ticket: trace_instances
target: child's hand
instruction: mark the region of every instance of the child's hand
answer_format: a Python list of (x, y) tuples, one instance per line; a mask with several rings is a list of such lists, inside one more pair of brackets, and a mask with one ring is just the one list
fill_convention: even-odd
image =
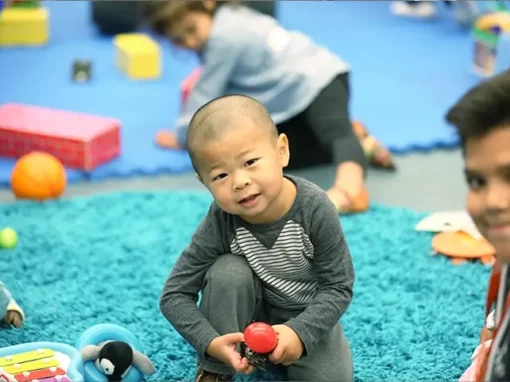
[(296, 333), (289, 327), (285, 325), (274, 325), (272, 327), (278, 335), (278, 344), (269, 357), (270, 361), (276, 364), (282, 364), (285, 366), (289, 366), (300, 358), (304, 350), (302, 342)]
[(252, 373), (255, 369), (254, 367), (248, 364), (248, 360), (244, 357), (242, 357), (240, 353), (236, 351), (236, 345), (241, 342), (244, 342), (244, 337), (243, 333), (231, 333), (215, 338), (209, 345), (206, 352), (212, 357), (224, 363), (233, 367), (238, 372), (246, 374)]
[(181, 148), (177, 140), (177, 137), (174, 132), (170, 131), (161, 131), (156, 134), (156, 142), (160, 147), (168, 149), (179, 149)]
[(19, 329), (22, 325), (23, 321), (21, 314), (19, 312), (12, 310), (11, 310), (6, 313), (4, 320), (7, 324), (10, 324)]
[(484, 327), (481, 332), (480, 339), (480, 343), (482, 343), (482, 344), (489, 340), (492, 340), (494, 335), (493, 330), (492, 330), (488, 328)]

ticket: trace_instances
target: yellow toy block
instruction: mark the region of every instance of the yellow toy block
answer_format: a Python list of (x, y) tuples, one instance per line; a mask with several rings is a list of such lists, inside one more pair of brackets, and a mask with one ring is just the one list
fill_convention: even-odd
[(116, 49), (116, 64), (119, 69), (132, 79), (156, 79), (160, 77), (161, 73), (161, 48), (155, 41), (148, 36), (143, 34), (134, 33), (132, 34), (120, 34), (115, 37), (114, 42)]
[(43, 45), (49, 40), (49, 13), (47, 9), (42, 6), (37, 8), (5, 8), (0, 14), (0, 46), (36, 46)]

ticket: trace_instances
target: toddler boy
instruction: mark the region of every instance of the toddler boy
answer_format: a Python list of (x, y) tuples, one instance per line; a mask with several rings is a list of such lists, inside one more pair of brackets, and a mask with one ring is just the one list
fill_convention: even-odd
[[(289, 142), (284, 134), (279, 134), (267, 110), (258, 102), (246, 96), (231, 95), (218, 98), (204, 105), (195, 113), (188, 128), (186, 141), (193, 165), (199, 179), (213, 195), (214, 202), (175, 265), (164, 287), (160, 302), (161, 311), (176, 330), (198, 353), (197, 381), (231, 380), (235, 372), (250, 373), (254, 369), (238, 351), (238, 346), (244, 339), (242, 332), (251, 321), (265, 321), (278, 333), (278, 344), (270, 356), (270, 361), (285, 368), (287, 380), (314, 381), (353, 381), (351, 349), (339, 321), (352, 300), (354, 277), (353, 265), (335, 207), (324, 191), (304, 179), (282, 175), (289, 160)], [(200, 290), (203, 295), (198, 308), (197, 301)]]

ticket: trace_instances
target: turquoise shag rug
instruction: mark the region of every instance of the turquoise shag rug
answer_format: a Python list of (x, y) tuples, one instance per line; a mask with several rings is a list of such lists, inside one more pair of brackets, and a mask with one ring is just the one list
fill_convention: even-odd
[[(158, 298), (168, 273), (207, 209), (211, 199), (208, 194), (181, 192), (137, 192), (133, 193), (116, 193), (43, 203), (21, 202), (0, 206), (0, 227), (11, 226), (19, 233), (19, 244), (14, 250), (0, 250), (0, 276), (26, 311), (27, 318), (23, 330), (0, 327), (0, 347), (35, 341), (55, 341), (74, 345), (79, 336), (88, 328), (98, 323), (115, 323), (126, 327), (141, 339), (147, 354), (154, 362), (158, 372), (148, 381), (192, 380), (195, 365), (194, 352), (174, 331), (158, 311)], [(488, 269), (479, 264), (452, 266), (446, 258), (430, 256), (430, 234), (414, 232), (414, 225), (425, 215), (404, 209), (375, 206), (367, 214), (341, 218), (354, 261), (357, 275), (353, 303), (342, 320), (353, 349), (356, 381), (454, 380), (459, 377), (468, 365), (483, 321), (483, 305)]]

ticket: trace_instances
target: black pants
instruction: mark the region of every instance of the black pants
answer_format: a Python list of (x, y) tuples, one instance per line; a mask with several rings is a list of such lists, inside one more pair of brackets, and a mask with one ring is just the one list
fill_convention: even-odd
[[(410, 0), (405, 2), (409, 3), (407, 4), (414, 6), (418, 4), (419, 2), (419, 0)], [(454, 0), (443, 0), (443, 3), (448, 6), (451, 6), (451, 2)]]
[(348, 73), (338, 76), (320, 92), (314, 101), (303, 112), (292, 118), (277, 125), (279, 132), (286, 134), (289, 140), (290, 152), (289, 170), (332, 163), (336, 165), (348, 161), (358, 162), (365, 170), (368, 162), (360, 143), (353, 131), (349, 110), (350, 91)]

